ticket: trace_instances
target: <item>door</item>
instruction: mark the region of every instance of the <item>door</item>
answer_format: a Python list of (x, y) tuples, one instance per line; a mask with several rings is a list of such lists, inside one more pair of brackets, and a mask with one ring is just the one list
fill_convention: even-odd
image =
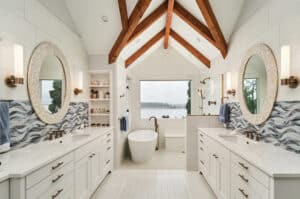
[(90, 192), (90, 158), (91, 157), (87, 156), (75, 163), (75, 198), (78, 199), (85, 199), (89, 198)]

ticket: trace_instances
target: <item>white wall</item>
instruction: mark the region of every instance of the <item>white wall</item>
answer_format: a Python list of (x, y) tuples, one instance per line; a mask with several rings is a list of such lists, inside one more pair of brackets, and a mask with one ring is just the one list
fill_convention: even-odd
[[(140, 80), (192, 80), (192, 114), (198, 114), (199, 110), (200, 101), (200, 97), (198, 96), (197, 89), (199, 85), (200, 80), (206, 75), (201, 70), (192, 64), (175, 51), (171, 46), (168, 50), (165, 50), (161, 47), (144, 60), (128, 69), (128, 74), (131, 78), (130, 85), (130, 110), (132, 117), (132, 129), (148, 129), (153, 128), (153, 121), (149, 122), (148, 120), (142, 120), (140, 116)], [(186, 124), (185, 119), (159, 119), (160, 131), (160, 146), (165, 147), (164, 138), (164, 133), (181, 134), (186, 135)]]
[[(29, 60), (31, 54), (36, 45), (43, 41), (48, 41), (52, 42), (60, 48), (66, 57), (71, 70), (72, 84), (71, 88), (73, 89), (76, 85), (76, 80), (79, 70), (81, 70), (85, 73), (84, 78), (87, 78), (86, 73), (88, 66), (88, 61), (86, 52), (79, 37), (58, 18), (55, 16), (37, 0), (0, 0), (0, 64), (0, 99), (28, 100), (27, 88), (26, 81), (27, 67)], [(24, 46), (24, 68), (25, 84), (13, 89), (7, 87), (4, 83), (4, 78), (8, 75), (13, 74), (13, 61), (12, 46), (15, 42)], [(86, 83), (84, 93), (76, 97), (72, 94), (72, 101), (81, 101), (86, 99), (88, 95), (87, 88), (87, 82), (83, 81)]]
[[(292, 75), (300, 76), (300, 41), (299, 37), (300, 33), (300, 21), (300, 17), (299, 13), (300, 9), (300, 0), (290, 0), (286, 1), (278, 0), (252, 0), (250, 1), (246, 1), (244, 10), (242, 11), (242, 15), (238, 24), (237, 29), (231, 39), (230, 43), (228, 57), (224, 60), (221, 56), (212, 61), (212, 73), (217, 74), (221, 74), (228, 71), (237, 72), (239, 69), (245, 52), (254, 45), (261, 43), (265, 43), (271, 47), (276, 57), (279, 70), (280, 72), (280, 49), (282, 45), (287, 44), (291, 45), (292, 54), (291, 63), (292, 68), (291, 71)], [(286, 85), (285, 87), (279, 86), (279, 91), (277, 101), (294, 100), (300, 100), (300, 86), (296, 89), (289, 89)], [(237, 83), (237, 79), (235, 76), (235, 86)], [(236, 101), (237, 97), (231, 100)]]

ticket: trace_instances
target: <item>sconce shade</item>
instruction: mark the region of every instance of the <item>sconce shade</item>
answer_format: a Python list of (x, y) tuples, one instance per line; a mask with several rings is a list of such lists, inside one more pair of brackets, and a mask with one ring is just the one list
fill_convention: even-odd
[(14, 76), (18, 78), (22, 78), (24, 74), (24, 57), (23, 46), (16, 44), (14, 46)]
[(281, 79), (288, 79), (290, 76), (290, 46), (288, 45), (284, 45), (283, 47), (282, 45), (281, 52)]

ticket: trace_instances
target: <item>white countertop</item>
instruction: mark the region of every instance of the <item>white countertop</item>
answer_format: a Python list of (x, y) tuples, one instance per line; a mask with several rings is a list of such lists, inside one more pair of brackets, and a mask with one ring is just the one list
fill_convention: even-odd
[[(199, 128), (199, 130), (218, 142), (231, 151), (235, 153), (249, 162), (270, 176), (275, 178), (292, 177), (300, 177), (300, 154), (293, 153), (276, 146), (262, 142), (258, 142), (257, 144), (247, 146), (247, 145), (240, 144), (228, 141), (219, 136), (221, 134), (229, 134), (233, 130), (228, 130), (224, 128)], [(241, 134), (237, 136), (242, 136)]]
[[(2, 162), (2, 166), (0, 166), (0, 182), (10, 178), (19, 178), (23, 177), (36, 170), (61, 157), (71, 152), (85, 144), (92, 141), (113, 129), (111, 128), (94, 128), (91, 127), (84, 129), (84, 133), (89, 135), (74, 137), (74, 138), (69, 134), (62, 138), (51, 141), (44, 141), (37, 144), (32, 144), (26, 147), (19, 149), (0, 155), (0, 161)], [(62, 141), (62, 143), (59, 142)]]

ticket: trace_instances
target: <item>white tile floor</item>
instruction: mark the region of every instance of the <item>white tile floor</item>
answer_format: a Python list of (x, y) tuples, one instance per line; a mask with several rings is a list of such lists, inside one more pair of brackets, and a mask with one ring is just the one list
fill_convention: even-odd
[(158, 150), (160, 151), (156, 151), (153, 157), (150, 161), (141, 164), (137, 164), (128, 159), (123, 162), (121, 169), (155, 169), (153, 170), (162, 169), (162, 170), (169, 169), (186, 169), (186, 155), (185, 153), (171, 152), (167, 152), (164, 150)]
[(205, 181), (202, 176), (195, 172), (187, 172), (183, 170), (117, 170), (107, 177), (107, 178), (98, 189), (92, 198), (93, 199), (216, 199), (216, 198)]

